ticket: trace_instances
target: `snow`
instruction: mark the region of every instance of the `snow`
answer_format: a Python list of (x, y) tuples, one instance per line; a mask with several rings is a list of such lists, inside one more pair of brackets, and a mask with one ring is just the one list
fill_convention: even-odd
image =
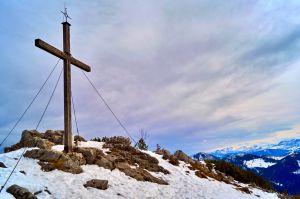
[[(82, 166), (84, 172), (80, 174), (72, 174), (56, 170), (49, 172), (43, 172), (35, 159), (23, 158), (3, 191), (0, 195), (0, 199), (13, 199), (13, 196), (5, 192), (6, 188), (13, 184), (17, 184), (26, 188), (33, 192), (43, 190), (47, 187), (52, 194), (50, 195), (44, 191), (37, 196), (41, 199), (93, 199), (97, 198), (114, 199), (119, 198), (138, 199), (142, 198), (169, 199), (195, 198), (212, 199), (221, 199), (225, 198), (236, 199), (244, 198), (249, 199), (253, 198), (257, 199), (257, 194), (262, 198), (271, 199), (279, 197), (274, 193), (268, 193), (258, 189), (251, 188), (253, 194), (246, 194), (240, 191), (236, 190), (234, 186), (211, 179), (204, 179), (196, 177), (193, 171), (189, 170), (187, 164), (181, 162), (179, 167), (174, 166), (163, 160), (161, 156), (148, 151), (142, 151), (148, 154), (155, 157), (159, 160), (159, 164), (172, 173), (167, 175), (160, 173), (151, 173), (157, 177), (164, 178), (170, 185), (160, 185), (148, 182), (141, 182), (127, 176), (118, 170), (111, 171), (94, 165), (86, 165)], [(0, 161), (4, 163), (8, 168), (0, 168), (0, 183), (3, 184), (16, 162), (16, 158), (20, 156), (23, 149), (0, 155)], [(108, 180), (110, 187), (106, 190), (100, 190), (92, 188), (86, 189), (83, 185), (85, 182), (94, 178), (99, 179)], [(103, 143), (89, 142), (80, 144), (80, 146), (102, 148)], [(52, 148), (58, 150), (62, 150), (62, 146), (56, 146)], [(19, 172), (21, 170), (25, 171), (26, 175)], [(247, 185), (239, 184), (243, 186)]]
[(263, 159), (259, 158), (256, 159), (245, 161), (242, 163), (249, 168), (258, 168), (256, 167), (262, 168), (266, 168), (271, 166), (277, 163), (267, 162), (266, 163)]
[[(297, 174), (300, 174), (300, 169), (297, 170), (292, 173), (299, 175)], [(297, 161), (299, 169), (300, 167), (300, 161), (298, 159)]]
[(280, 160), (286, 157), (287, 156), (277, 156), (279, 157), (274, 156), (270, 156), (267, 158), (270, 158), (276, 160)]
[[(78, 147), (88, 147), (101, 149), (104, 153), (105, 154), (110, 150), (106, 148), (103, 148), (104, 142), (90, 141), (86, 142), (80, 142), (78, 143)], [(52, 148), (52, 150), (61, 151), (65, 150), (64, 149), (64, 145), (54, 145)]]

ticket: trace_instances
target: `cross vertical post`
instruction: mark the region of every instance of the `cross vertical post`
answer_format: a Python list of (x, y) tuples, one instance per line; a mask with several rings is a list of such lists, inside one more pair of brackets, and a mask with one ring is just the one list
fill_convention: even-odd
[(70, 52), (70, 25), (67, 21), (68, 17), (70, 19), (67, 13), (65, 7), (65, 12), (61, 12), (65, 15), (65, 22), (62, 23), (63, 27), (63, 51), (60, 50), (40, 39), (35, 39), (35, 46), (42, 49), (51, 54), (59, 58), (64, 60), (64, 152), (67, 153), (72, 152), (73, 139), (72, 136), (72, 126), (71, 115), (72, 117), (71, 100), (71, 64), (76, 66), (81, 69), (87, 72), (91, 72), (91, 67), (73, 57)]
[(63, 25), (63, 44), (64, 54), (69, 55), (68, 58), (64, 59), (64, 151), (67, 153), (72, 152), (72, 136), (71, 109), (71, 72), (70, 61), (69, 57), (71, 56), (70, 49), (70, 25), (67, 21), (62, 23)]

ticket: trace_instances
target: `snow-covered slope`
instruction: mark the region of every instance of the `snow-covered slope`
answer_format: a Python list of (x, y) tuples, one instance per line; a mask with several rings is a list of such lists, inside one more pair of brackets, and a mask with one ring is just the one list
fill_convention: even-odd
[[(170, 185), (159, 185), (154, 183), (138, 181), (125, 175), (117, 169), (112, 171), (93, 165), (86, 165), (82, 166), (84, 172), (79, 174), (72, 174), (56, 170), (49, 172), (42, 172), (36, 159), (23, 158), (6, 186), (17, 184), (28, 189), (32, 192), (48, 189), (51, 193), (51, 195), (44, 191), (36, 196), (39, 198), (56, 199), (85, 199), (106, 198), (110, 199), (121, 198), (137, 198), (135, 199), (148, 198), (163, 199), (170, 198), (174, 199), (191, 198), (208, 198), (206, 199), (219, 198), (221, 199), (226, 198), (236, 199), (245, 198), (253, 198), (257, 199), (258, 197), (267, 199), (278, 198), (276, 193), (268, 193), (255, 188), (250, 189), (253, 193), (249, 194), (236, 190), (234, 186), (211, 179), (205, 179), (197, 177), (188, 167), (186, 163), (180, 162), (180, 166), (174, 166), (162, 159), (162, 156), (149, 151), (143, 151), (158, 159), (160, 165), (171, 172), (170, 174), (155, 173), (151, 172), (152, 175), (159, 177), (167, 181)], [(0, 183), (2, 185), (15, 164), (23, 149), (8, 153), (0, 154), (0, 162), (2, 162), (9, 168), (0, 168)], [(86, 188), (82, 185), (87, 181), (94, 178), (108, 180), (109, 186), (107, 190), (100, 190), (92, 188)], [(90, 142), (86, 142), (83, 146), (102, 148), (102, 143)], [(5, 191), (6, 187), (0, 195), (0, 199), (11, 199), (14, 197)], [(55, 150), (61, 150), (62, 146), (55, 146)], [(26, 171), (25, 175), (19, 171)]]

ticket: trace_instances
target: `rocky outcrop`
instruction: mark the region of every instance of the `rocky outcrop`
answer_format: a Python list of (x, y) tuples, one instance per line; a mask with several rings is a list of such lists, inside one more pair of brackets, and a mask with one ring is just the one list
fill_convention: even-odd
[(30, 151), (26, 151), (26, 152), (23, 157), (26, 157), (40, 160), (39, 163), (43, 171), (51, 171), (55, 169), (61, 170), (67, 172), (75, 174), (81, 173), (83, 169), (79, 166), (86, 164), (86, 160), (85, 159), (81, 153), (74, 153), (66, 154), (61, 152), (44, 149), (34, 149)]
[(78, 148), (74, 148), (74, 152), (81, 153), (85, 159), (87, 164), (94, 164), (97, 158), (98, 159), (105, 155), (104, 154), (101, 150), (95, 148), (87, 147), (76, 147)]
[(153, 176), (148, 172), (145, 169), (141, 168), (138, 167), (134, 169), (130, 167), (130, 165), (126, 163), (117, 163), (116, 168), (117, 168), (121, 171), (125, 173), (126, 175), (131, 177), (139, 181), (146, 181), (155, 183), (163, 185), (168, 185), (168, 183), (161, 179), (157, 178)]
[(62, 139), (63, 133), (60, 131), (55, 131), (49, 130), (44, 133), (39, 133), (38, 131), (34, 130), (23, 130), (20, 142), (10, 147), (6, 147), (3, 151), (8, 152), (12, 151), (25, 147), (37, 147), (43, 149), (51, 149), (51, 147), (57, 144), (62, 144)]
[(107, 137), (104, 139), (102, 140), (106, 142), (105, 143), (104, 147), (106, 148), (117, 147), (123, 147), (130, 146), (131, 144), (131, 143), (130, 139), (122, 136), (113, 136), (115, 137), (107, 138)]
[(13, 185), (9, 187), (6, 191), (11, 194), (17, 199), (36, 199), (38, 198), (27, 189), (23, 187), (17, 185)]
[[(35, 130), (30, 131), (26, 130), (22, 132), (22, 137), (19, 143), (16, 144), (11, 147), (6, 149), (6, 152), (18, 149), (24, 147), (38, 147), (39, 149), (30, 150), (25, 153), (24, 156), (29, 158), (38, 159), (42, 170), (49, 171), (56, 169), (75, 174), (81, 173), (82, 171), (81, 165), (88, 164), (95, 164), (101, 167), (112, 170), (118, 169), (127, 175), (140, 181), (147, 181), (162, 184), (168, 184), (164, 181), (151, 175), (148, 171), (153, 172), (161, 172), (165, 174), (169, 174), (169, 171), (160, 166), (157, 159), (131, 146), (131, 142), (129, 138), (118, 136), (103, 139), (106, 143), (102, 146), (111, 150), (105, 154), (99, 149), (88, 147), (75, 147), (73, 153), (65, 153), (51, 150), (52, 146), (58, 144), (62, 144), (63, 131), (55, 131), (49, 130), (44, 133), (40, 133)], [(84, 139), (78, 136), (78, 140), (84, 141)], [(166, 156), (168, 156), (170, 152), (165, 151)]]
[(177, 159), (186, 163), (188, 163), (193, 164), (194, 162), (194, 160), (182, 151), (181, 150), (177, 150), (174, 154), (174, 155)]
[(43, 135), (41, 132), (41, 134), (43, 138), (48, 140), (56, 145), (64, 144), (63, 143), (63, 137), (64, 131), (62, 130), (55, 130), (57, 131), (51, 130), (47, 130)]
[(104, 146), (110, 149), (110, 152), (106, 155), (97, 160), (96, 164), (99, 166), (110, 169), (118, 169), (123, 172), (127, 175), (139, 181), (147, 181), (156, 183), (161, 184), (169, 184), (163, 180), (162, 180), (151, 175), (148, 171), (155, 172), (161, 172), (165, 174), (169, 174), (169, 171), (165, 169), (157, 164), (159, 163), (157, 159), (129, 145), (131, 141), (126, 138), (120, 137), (114, 137), (107, 142)]
[(106, 180), (93, 179), (88, 181), (87, 180), (86, 184), (82, 185), (87, 188), (87, 187), (98, 188), (96, 189), (106, 190), (108, 187), (108, 181)]

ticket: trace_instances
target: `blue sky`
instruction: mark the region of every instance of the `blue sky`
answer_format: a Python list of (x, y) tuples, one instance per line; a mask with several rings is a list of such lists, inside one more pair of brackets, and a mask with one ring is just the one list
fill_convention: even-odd
[[(135, 138), (139, 136), (139, 130), (143, 128), (149, 134), (148, 141), (151, 147), (158, 144), (171, 150), (182, 149), (189, 154), (233, 145), (275, 142), (282, 139), (299, 137), (300, 127), (299, 103), (300, 67), (300, 3), (296, 1), (210, 1), (196, 0), (182, 1), (176, 0), (164, 1), (101, 1), (97, 0), (83, 1), (66, 1), (71, 19), (71, 52), (73, 56), (87, 63), (93, 68), (89, 76)], [(60, 12), (63, 8), (65, 1), (11, 0), (2, 0), (0, 4), (0, 37), (1, 51), (0, 56), (1, 78), (0, 91), (0, 139), (6, 134), (34, 96), (58, 59), (34, 46), (34, 39), (40, 38), (62, 50), (62, 16)], [(79, 69), (72, 67), (72, 88), (78, 114), (79, 128), (82, 135), (88, 138), (96, 136), (125, 135), (105, 106), (99, 102), (96, 95), (82, 75)], [(59, 72), (58, 69), (46, 88), (10, 138), (6, 144), (10, 145), (18, 140), (22, 130), (34, 128), (46, 104)], [(42, 122), (39, 130), (63, 129), (63, 98), (62, 81)]]

